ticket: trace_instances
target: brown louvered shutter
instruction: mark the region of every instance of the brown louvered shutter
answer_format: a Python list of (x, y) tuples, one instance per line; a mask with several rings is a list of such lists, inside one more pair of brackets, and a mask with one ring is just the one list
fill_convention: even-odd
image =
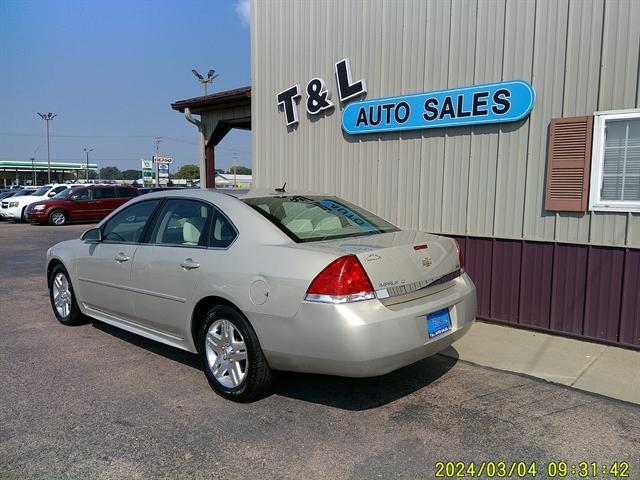
[(545, 209), (553, 211), (586, 211), (588, 206), (588, 195), (593, 123), (593, 116), (583, 116), (581, 117), (560, 118), (552, 119), (549, 128), (549, 139), (545, 202)]

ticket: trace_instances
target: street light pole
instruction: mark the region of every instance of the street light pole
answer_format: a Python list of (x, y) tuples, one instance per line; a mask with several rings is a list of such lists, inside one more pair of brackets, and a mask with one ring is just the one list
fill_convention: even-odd
[(159, 136), (154, 137), (155, 150), (156, 154), (155, 159), (155, 181), (156, 187), (160, 187), (159, 176), (159, 167), (158, 163), (159, 151), (159, 147), (162, 140)]
[(58, 115), (53, 113), (49, 112), (45, 114), (38, 112), (36, 113), (45, 121), (46, 125), (47, 147), (48, 174), (48, 182), (46, 183), (51, 183), (50, 148), (49, 122)]
[(35, 166), (34, 161), (35, 163), (35, 158), (33, 157), (30, 158), (32, 164), (33, 180), (33, 185), (35, 186), (37, 185), (37, 181), (36, 176)]
[(194, 69), (192, 69), (192, 73), (195, 75), (198, 80), (204, 87), (204, 96), (208, 96), (208, 92), (207, 88), (208, 84), (212, 84), (213, 80), (219, 75), (215, 74), (215, 70), (211, 69), (209, 70), (206, 78), (205, 78)]
[(86, 155), (86, 178), (87, 184), (89, 179), (88, 177), (89, 163), (89, 152), (93, 151), (95, 149), (93, 148), (88, 149), (85, 147), (83, 149)]

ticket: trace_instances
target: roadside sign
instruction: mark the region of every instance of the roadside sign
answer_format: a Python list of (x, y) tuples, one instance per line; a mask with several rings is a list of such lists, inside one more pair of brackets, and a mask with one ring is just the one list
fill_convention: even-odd
[(171, 164), (173, 160), (172, 157), (161, 156), (157, 156), (155, 155), (152, 157), (153, 161), (154, 162), (160, 164)]
[(145, 185), (153, 184), (153, 163), (152, 161), (141, 159), (142, 173), (142, 178)]

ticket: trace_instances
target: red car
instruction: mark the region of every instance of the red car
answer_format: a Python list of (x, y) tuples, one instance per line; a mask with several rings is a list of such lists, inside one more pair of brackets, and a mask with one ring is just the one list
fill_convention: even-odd
[(99, 221), (130, 199), (139, 195), (137, 189), (126, 186), (104, 185), (93, 185), (84, 187), (67, 189), (50, 199), (31, 204), (28, 208), (26, 214), (29, 221), (37, 223), (48, 223), (52, 225), (63, 225), (68, 222)]

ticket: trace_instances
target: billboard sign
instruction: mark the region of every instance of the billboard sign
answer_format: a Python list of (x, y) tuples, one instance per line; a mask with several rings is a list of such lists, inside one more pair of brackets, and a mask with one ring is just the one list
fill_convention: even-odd
[(154, 163), (163, 164), (171, 164), (173, 160), (172, 157), (161, 156), (157, 156), (155, 154), (152, 158)]
[(145, 185), (153, 183), (153, 165), (152, 161), (146, 160), (141, 160), (142, 172), (142, 178)]

